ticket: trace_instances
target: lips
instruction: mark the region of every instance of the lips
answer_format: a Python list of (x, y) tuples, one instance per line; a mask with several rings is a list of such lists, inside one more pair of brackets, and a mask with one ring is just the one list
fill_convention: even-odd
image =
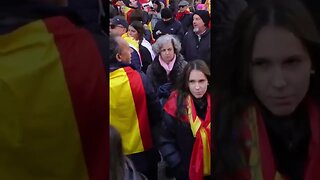
[(292, 104), (291, 97), (292, 96), (283, 96), (279, 97), (272, 97), (271, 100), (277, 105), (288, 105)]

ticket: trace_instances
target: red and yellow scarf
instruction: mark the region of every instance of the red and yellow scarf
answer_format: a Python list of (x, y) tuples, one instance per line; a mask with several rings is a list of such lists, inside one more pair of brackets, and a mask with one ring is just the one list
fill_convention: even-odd
[[(250, 179), (257, 180), (285, 180), (286, 178), (277, 171), (267, 133), (261, 114), (257, 108), (252, 107), (248, 109), (247, 114), (245, 114), (248, 126), (247, 138), (251, 139), (252, 145), (249, 149), (249, 159), (250, 173), (251, 175)], [(311, 134), (311, 138), (309, 146), (309, 153), (307, 163), (306, 161), (304, 180), (311, 180), (316, 179), (320, 177), (320, 118), (319, 107), (311, 100), (309, 98), (306, 102), (310, 119)]]
[[(189, 169), (189, 178), (192, 180), (202, 180), (204, 176), (210, 175), (211, 173), (211, 126), (211, 101), (210, 96), (211, 95), (207, 94), (207, 111), (206, 116), (204, 121), (197, 116), (195, 107), (191, 95), (187, 96), (186, 101), (186, 106), (187, 104), (186, 110), (187, 114), (183, 120), (189, 123), (191, 127), (192, 133), (195, 138), (195, 142), (193, 146)], [(163, 109), (169, 114), (174, 117), (176, 117), (176, 112), (177, 92), (175, 91), (168, 100)]]

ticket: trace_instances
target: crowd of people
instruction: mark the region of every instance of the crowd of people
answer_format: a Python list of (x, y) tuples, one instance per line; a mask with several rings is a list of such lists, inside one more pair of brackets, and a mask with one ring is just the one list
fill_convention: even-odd
[(210, 142), (211, 126), (211, 98), (207, 91), (210, 77), (211, 50), (210, 41), (210, 13), (208, 3), (204, 4), (201, 9), (193, 8), (186, 0), (167, 2), (158, 0), (150, 2), (132, 0), (130, 1), (113, 1), (110, 5), (109, 41), (110, 105), (109, 111), (110, 115), (110, 125), (117, 129), (122, 138), (124, 153), (133, 163), (137, 171), (143, 174), (146, 178), (154, 180), (158, 179), (158, 165), (161, 160), (165, 163), (165, 171), (163, 176), (180, 180), (195, 179), (210, 179), (211, 171), (211, 164), (210, 160), (211, 154)]

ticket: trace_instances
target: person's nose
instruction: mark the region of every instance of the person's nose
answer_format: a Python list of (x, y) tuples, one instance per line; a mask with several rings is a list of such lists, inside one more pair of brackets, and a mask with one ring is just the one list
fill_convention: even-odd
[(196, 91), (197, 90), (201, 89), (200, 88), (200, 85), (197, 81), (195, 84)]
[(280, 89), (286, 86), (287, 84), (284, 71), (283, 71), (281, 67), (276, 67), (272, 73), (272, 77), (271, 80), (272, 86), (278, 89)]

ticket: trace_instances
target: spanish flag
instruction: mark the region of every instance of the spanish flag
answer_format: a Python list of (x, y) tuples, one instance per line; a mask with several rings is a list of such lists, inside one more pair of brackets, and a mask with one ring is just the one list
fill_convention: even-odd
[(49, 179), (64, 180), (103, 180), (108, 179), (107, 171), (108, 153), (108, 118), (107, 114), (108, 102), (108, 93), (106, 73), (102, 58), (95, 41), (89, 32), (84, 29), (75, 26), (65, 17), (57, 16), (31, 22), (7, 34), (0, 35), (0, 137), (0, 179), (7, 180), (24, 180), (28, 179), (37, 180)]
[(110, 124), (116, 128), (120, 133), (122, 139), (124, 151), (126, 155), (142, 152), (151, 148), (152, 146), (151, 133), (148, 116), (146, 95), (141, 77), (139, 73), (130, 67), (123, 67), (125, 68), (120, 68), (110, 73), (110, 115)]

